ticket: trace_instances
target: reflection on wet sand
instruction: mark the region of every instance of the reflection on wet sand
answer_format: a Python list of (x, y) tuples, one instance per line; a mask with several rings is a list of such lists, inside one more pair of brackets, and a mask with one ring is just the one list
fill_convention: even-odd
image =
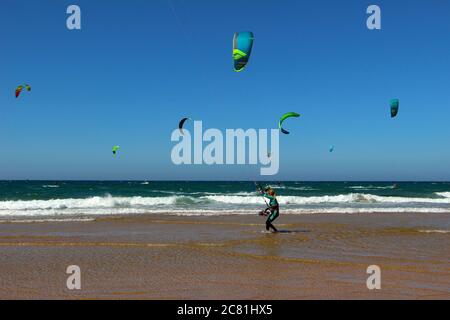
[[(438, 231), (446, 230), (447, 216), (435, 214), (388, 215), (383, 214), (353, 215), (328, 214), (323, 215), (294, 216), (284, 215), (279, 220), (280, 233), (265, 233), (263, 221), (253, 216), (187, 217), (165, 216), (135, 216), (104, 218), (93, 221), (0, 224), (0, 264), (2, 272), (2, 290), (0, 298), (83, 298), (196, 299), (242, 299), (357, 298), (379, 299), (384, 298), (450, 298), (450, 234)], [(83, 290), (75, 292), (65, 289), (65, 267), (75, 264), (79, 265), (83, 275)], [(369, 291), (366, 286), (366, 267), (375, 264), (382, 268), (382, 290)]]

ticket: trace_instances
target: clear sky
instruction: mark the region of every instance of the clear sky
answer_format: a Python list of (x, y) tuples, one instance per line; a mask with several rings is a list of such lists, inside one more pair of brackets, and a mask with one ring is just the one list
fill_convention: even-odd
[[(280, 172), (272, 180), (450, 180), (450, 2), (442, 0), (394, 1), (320, 0), (310, 1), (134, 0), (120, 1), (92, 0), (1, 0), (0, 6), (0, 179), (177, 179), (226, 180), (257, 179), (260, 166), (176, 166), (172, 164), (170, 134), (184, 115), (202, 121), (205, 128), (276, 128), (279, 117), (285, 112), (297, 111), (302, 118), (289, 120), (290, 135), (281, 135)], [(240, 73), (233, 72), (231, 50), (234, 31), (254, 31), (255, 39), (252, 56), (246, 70)], [(366, 7), (377, 3), (382, 9), (382, 30), (372, 32), (366, 28)], [(71, 4), (80, 5), (82, 13), (82, 31), (69, 31), (66, 27), (66, 7)], [(23, 82), (32, 85), (32, 92), (15, 99), (14, 88)], [(390, 119), (389, 100), (393, 98), (401, 99), (398, 118)], [(121, 145), (120, 155), (114, 158), (110, 152), (113, 145)], [(335, 145), (334, 153), (328, 153), (329, 145)]]

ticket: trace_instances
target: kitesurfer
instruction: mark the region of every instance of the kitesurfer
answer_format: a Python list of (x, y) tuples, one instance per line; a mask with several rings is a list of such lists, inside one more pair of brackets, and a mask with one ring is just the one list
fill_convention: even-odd
[(276, 194), (274, 190), (269, 187), (264, 190), (265, 191), (260, 191), (265, 198), (269, 199), (268, 207), (259, 214), (261, 215), (268, 216), (267, 220), (266, 221), (266, 231), (270, 231), (271, 228), (274, 232), (278, 232), (278, 231), (272, 223), (279, 215), (279, 204), (276, 198)]

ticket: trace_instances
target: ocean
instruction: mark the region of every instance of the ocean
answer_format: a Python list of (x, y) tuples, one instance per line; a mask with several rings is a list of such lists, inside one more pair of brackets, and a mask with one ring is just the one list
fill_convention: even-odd
[[(137, 214), (209, 215), (254, 214), (266, 207), (263, 198), (255, 192), (255, 182), (206, 182), (154, 181), (0, 181), (0, 221), (28, 219), (44, 220), (65, 219), (83, 220), (97, 216)], [(270, 183), (264, 182), (263, 185), (270, 185), (276, 190), (282, 214), (371, 213), (405, 213), (415, 212), (438, 213), (450, 213), (450, 182), (400, 182), (395, 184), (391, 182), (276, 182)]]

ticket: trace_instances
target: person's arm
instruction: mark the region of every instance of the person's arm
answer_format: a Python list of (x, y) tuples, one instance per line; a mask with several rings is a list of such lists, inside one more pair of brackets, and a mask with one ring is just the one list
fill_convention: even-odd
[(272, 201), (272, 200), (275, 198), (266, 193), (264, 193), (263, 196), (268, 199)]

